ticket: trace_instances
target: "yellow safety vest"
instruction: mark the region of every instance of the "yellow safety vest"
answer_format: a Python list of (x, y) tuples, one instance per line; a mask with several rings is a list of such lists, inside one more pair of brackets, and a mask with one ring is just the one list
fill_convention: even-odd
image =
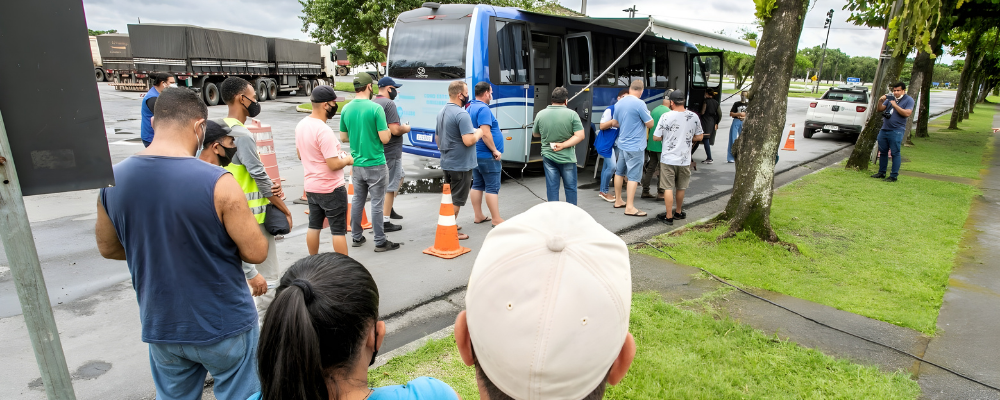
[[(265, 217), (266, 206), (270, 201), (261, 193), (257, 184), (244, 165), (230, 163), (225, 169), (231, 173), (242, 188), (251, 211), (259, 224), (263, 224)], [(232, 118), (225, 118), (224, 120), (230, 128), (235, 125), (244, 126), (240, 121)]]

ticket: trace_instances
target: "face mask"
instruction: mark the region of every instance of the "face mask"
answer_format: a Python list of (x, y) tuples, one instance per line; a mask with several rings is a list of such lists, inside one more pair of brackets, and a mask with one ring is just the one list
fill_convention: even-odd
[(204, 140), (207, 130), (207, 124), (203, 122), (200, 136), (196, 134), (196, 136), (198, 139), (194, 156), (195, 158), (199, 158), (204, 146), (203, 145)]
[(231, 148), (223, 146), (222, 147), (220, 143), (220, 147), (224, 150), (225, 155), (219, 155), (217, 154), (220, 166), (225, 167), (232, 163), (232, 159), (235, 155), (237, 150), (235, 147)]
[(462, 99), (461, 105), (462, 107), (466, 107), (469, 102), (469, 100), (468, 96), (464, 96)]
[(325, 107), (326, 114), (328, 119), (332, 118), (335, 114), (339, 107), (335, 102), (332, 107), (328, 108)]
[[(261, 110), (261, 107), (259, 103), (251, 100), (251, 104), (248, 106), (246, 108), (248, 112), (248, 116), (252, 118), (258, 116)], [(242, 96), (248, 100), (250, 100), (247, 96)]]
[(168, 87), (175, 88), (177, 87), (177, 84), (176, 83), (172, 83), (168, 85)]
[(369, 100), (373, 99), (375, 97), (375, 93), (373, 85), (368, 87), (369, 93)]
[(390, 100), (394, 100), (397, 97), (398, 93), (394, 88), (389, 88), (388, 91), (388, 97)]

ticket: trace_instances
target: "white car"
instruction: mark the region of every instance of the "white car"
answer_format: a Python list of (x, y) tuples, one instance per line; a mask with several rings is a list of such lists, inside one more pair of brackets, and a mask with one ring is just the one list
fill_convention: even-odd
[(836, 133), (856, 136), (860, 134), (870, 114), (869, 103), (870, 99), (868, 89), (864, 87), (835, 87), (830, 89), (819, 99), (810, 103), (806, 118), (803, 134), (804, 138), (811, 138), (815, 132)]

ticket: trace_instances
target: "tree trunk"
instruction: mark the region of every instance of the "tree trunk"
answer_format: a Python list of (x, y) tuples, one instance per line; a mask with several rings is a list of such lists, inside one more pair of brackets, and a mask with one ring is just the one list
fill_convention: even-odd
[(926, 103), (928, 98), (921, 96), (922, 92), (923, 82), (925, 79), (926, 65), (931, 62), (930, 58), (930, 54), (923, 51), (919, 51), (913, 65), (911, 73), (911, 78), (907, 94), (915, 100), (915, 110), (918, 114), (907, 119), (905, 130), (905, 145), (913, 146), (912, 140), (913, 134), (912, 128), (914, 119), (920, 115), (921, 111), (919, 104)]
[(972, 38), (966, 48), (966, 57), (960, 78), (959, 87), (955, 102), (948, 129), (958, 129), (958, 123), (965, 117), (966, 113), (965, 106), (966, 106), (970, 87), (972, 84), (972, 77), (975, 67), (979, 42), (982, 35), (982, 31), (978, 29), (972, 33)]
[(763, 25), (762, 46), (758, 47), (754, 71), (768, 71), (753, 81), (753, 100), (749, 102), (747, 113), (750, 117), (746, 121), (743, 128), (732, 195), (720, 220), (729, 220), (730, 229), (719, 239), (729, 237), (740, 231), (749, 231), (761, 239), (772, 243), (780, 240), (770, 224), (770, 216), (773, 187), (775, 158), (785, 125), (788, 89), (808, 2), (801, 0), (777, 0), (771, 17)]
[[(929, 117), (929, 106), (930, 90), (933, 79), (934, 62), (929, 60), (925, 65), (920, 93), (922, 100), (919, 104), (915, 134), (916, 137), (924, 138), (929, 137), (928, 129)], [(939, 46), (933, 46), (933, 48), (940, 52)]]
[(861, 170), (868, 170), (872, 149), (875, 145), (877, 137), (883, 123), (883, 113), (877, 111), (880, 104), (879, 98), (888, 91), (888, 85), (897, 82), (908, 51), (902, 51), (897, 56), (884, 60), (887, 64), (885, 69), (886, 73), (883, 77), (876, 76), (871, 94), (872, 100), (870, 106), (872, 110), (862, 132), (859, 136), (851, 155), (848, 160), (846, 168)]

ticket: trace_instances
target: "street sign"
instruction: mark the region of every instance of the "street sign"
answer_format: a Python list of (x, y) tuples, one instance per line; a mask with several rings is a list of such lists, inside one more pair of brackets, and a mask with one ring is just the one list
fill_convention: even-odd
[(811, 80), (815, 82), (816, 80), (817, 82), (817, 76), (815, 75), (814, 74), (811, 78)]
[(938, 82), (932, 82), (932, 84), (934, 87), (938, 87), (940, 83)]
[(845, 79), (847, 83), (861, 83), (860, 78), (853, 77), (849, 77)]

